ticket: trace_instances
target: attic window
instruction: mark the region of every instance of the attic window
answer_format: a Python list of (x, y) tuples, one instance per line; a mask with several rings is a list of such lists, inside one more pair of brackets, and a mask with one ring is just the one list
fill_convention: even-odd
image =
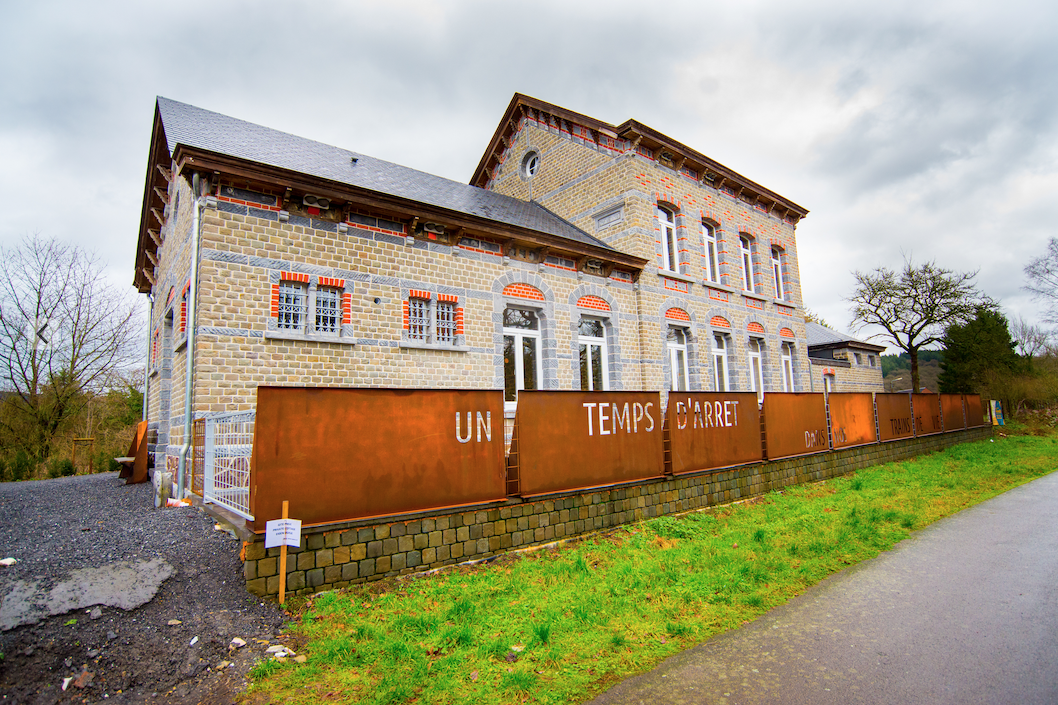
[(538, 172), (540, 164), (540, 155), (535, 151), (528, 151), (523, 158), (521, 166), (522, 175), (526, 178), (532, 178)]

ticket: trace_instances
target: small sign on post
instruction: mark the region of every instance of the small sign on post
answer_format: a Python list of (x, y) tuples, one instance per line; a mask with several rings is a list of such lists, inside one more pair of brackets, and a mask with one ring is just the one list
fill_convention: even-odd
[(280, 546), (279, 589), (279, 603), (283, 604), (285, 599), (287, 546), (299, 547), (301, 540), (301, 520), (288, 519), (289, 501), (282, 501), (282, 519), (267, 521), (266, 525), (265, 548)]

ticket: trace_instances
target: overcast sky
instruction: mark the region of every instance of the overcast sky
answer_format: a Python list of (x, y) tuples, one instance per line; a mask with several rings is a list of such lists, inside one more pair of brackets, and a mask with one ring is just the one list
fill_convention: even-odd
[(518, 91), (615, 124), (634, 117), (811, 210), (797, 231), (805, 304), (841, 330), (849, 331), (852, 271), (900, 265), (904, 255), (959, 270), (980, 270), (978, 286), (1001, 302), (1007, 314), (1038, 320), (1042, 309), (1021, 290), (1024, 266), (1058, 233), (1053, 225), (1058, 187), (1058, 2), (1010, 0), (987, 2), (688, 2), (358, 2), (56, 2), (14, 3), (0, 4), (0, 192), (3, 196), (0, 245), (9, 246), (35, 231), (96, 250), (117, 282), (131, 284), (155, 95), (163, 96), (464, 182), (468, 181), (512, 95)]

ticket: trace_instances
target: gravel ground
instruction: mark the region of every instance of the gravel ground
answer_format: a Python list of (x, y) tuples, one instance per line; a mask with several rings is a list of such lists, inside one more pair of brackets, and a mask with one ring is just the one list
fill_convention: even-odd
[[(9, 614), (15, 589), (35, 582), (45, 593), (74, 575), (120, 562), (136, 564), (165, 561), (173, 570), (149, 602), (131, 609), (84, 606), (0, 633), (0, 702), (28, 703), (88, 702), (127, 703), (231, 703), (245, 684), (245, 674), (270, 644), (282, 643), (280, 631), (286, 614), (271, 602), (262, 602), (246, 592), (239, 558), (240, 542), (230, 534), (215, 529), (215, 521), (196, 507), (155, 510), (151, 483), (127, 486), (113, 473), (38, 481), (0, 484), (0, 558), (15, 557), (17, 565), (0, 568), (0, 599)], [(229, 648), (234, 636), (248, 643), (235, 651)], [(61, 690), (65, 678), (73, 678), (66, 691)]]

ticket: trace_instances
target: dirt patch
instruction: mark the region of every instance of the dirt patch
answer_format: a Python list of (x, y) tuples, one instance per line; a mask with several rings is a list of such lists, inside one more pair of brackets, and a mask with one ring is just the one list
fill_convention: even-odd
[[(40, 621), (0, 631), (0, 700), (17, 703), (231, 703), (245, 686), (247, 672), (271, 644), (284, 643), (281, 631), (286, 614), (272, 603), (259, 600), (245, 591), (237, 538), (216, 529), (214, 520), (197, 508), (154, 510), (150, 484), (126, 486), (113, 473), (43, 481), (0, 484), (0, 556), (17, 558), (15, 566), (0, 567), (0, 599), (26, 594), (25, 586), (34, 585)], [(151, 566), (166, 574), (153, 597), (137, 607), (134, 600), (123, 602), (99, 584), (106, 576), (122, 578), (136, 567)], [(97, 597), (70, 599), (71, 585), (94, 585)], [(66, 597), (71, 610), (49, 616), (47, 607), (62, 603), (53, 597)], [(230, 642), (238, 636), (247, 645), (233, 649)]]

